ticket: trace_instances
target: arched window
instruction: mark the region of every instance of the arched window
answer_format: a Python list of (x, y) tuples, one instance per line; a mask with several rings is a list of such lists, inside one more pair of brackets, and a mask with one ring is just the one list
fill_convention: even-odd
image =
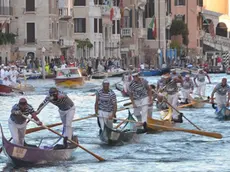
[(124, 28), (130, 28), (130, 10), (126, 9), (124, 9)]
[(220, 24), (219, 22), (216, 28), (216, 35), (223, 36), (223, 37), (227, 37), (228, 28), (227, 28), (226, 24), (221, 22)]

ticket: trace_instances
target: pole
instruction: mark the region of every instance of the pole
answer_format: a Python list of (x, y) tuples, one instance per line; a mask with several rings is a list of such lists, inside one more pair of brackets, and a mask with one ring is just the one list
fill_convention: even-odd
[[(186, 15), (187, 21), (187, 28), (189, 28), (188, 23), (189, 25), (188, 20), (189, 20), (188, 13), (188, 6), (189, 0), (187, 0), (186, 7), (186, 13), (187, 17)], [(188, 44), (186, 47), (187, 55), (188, 57)], [(191, 1), (192, 0), (190, 0), (190, 1)]]
[(43, 51), (42, 62), (42, 74), (44, 80), (45, 78), (45, 56)]

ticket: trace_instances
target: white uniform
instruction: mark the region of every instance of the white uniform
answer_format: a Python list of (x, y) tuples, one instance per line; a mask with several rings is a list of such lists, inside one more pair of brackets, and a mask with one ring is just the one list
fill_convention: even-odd
[(3, 76), (3, 85), (9, 86), (10, 84), (9, 76), (9, 72), (6, 70), (5, 69)]
[(13, 85), (15, 85), (17, 82), (17, 78), (18, 74), (19, 74), (17, 70), (13, 69), (15, 70), (11, 70), (10, 77), (12, 84)]
[(217, 84), (215, 88), (216, 92), (215, 97), (216, 95), (216, 101), (218, 110), (220, 110), (225, 106), (227, 99), (227, 95), (230, 91), (230, 87), (227, 83), (225, 87), (224, 88), (220, 82), (219, 84)]
[(197, 95), (201, 96), (205, 96), (206, 84), (205, 78), (206, 74), (204, 73), (202, 74), (198, 73), (195, 77), (194, 79), (198, 79), (196, 80), (197, 86), (196, 91)]
[(181, 90), (183, 102), (187, 101), (186, 100), (187, 98), (187, 100), (191, 98), (190, 93), (193, 91), (194, 87), (193, 81), (190, 79), (189, 80), (185, 79), (184, 80), (182, 84), (182, 89)]

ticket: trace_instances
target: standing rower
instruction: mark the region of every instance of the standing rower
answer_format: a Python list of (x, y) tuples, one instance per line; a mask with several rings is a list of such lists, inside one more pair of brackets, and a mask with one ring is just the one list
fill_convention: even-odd
[(182, 103), (188, 104), (191, 100), (191, 96), (189, 95), (193, 92), (194, 88), (194, 85), (192, 80), (188, 74), (187, 74), (183, 80), (182, 85), (181, 94), (182, 92)]
[(152, 90), (148, 83), (148, 81), (143, 78), (141, 78), (139, 77), (139, 73), (134, 73), (133, 76), (133, 80), (130, 84), (129, 86), (130, 90), (130, 98), (134, 108), (134, 115), (137, 117), (138, 121), (145, 122), (147, 121), (148, 109), (149, 105), (152, 105), (153, 103), (152, 94)]
[(223, 78), (221, 82), (222, 83), (218, 83), (213, 90), (211, 96), (211, 103), (214, 103), (214, 93), (216, 96), (216, 101), (218, 110), (221, 110), (223, 107), (228, 106), (229, 106), (230, 94), (230, 87), (227, 83), (227, 78)]
[(13, 139), (13, 143), (19, 145), (23, 146), (24, 144), (24, 140), (26, 129), (27, 124), (26, 120), (22, 115), (22, 114), (28, 116), (28, 115), (32, 115), (32, 118), (37, 121), (39, 125), (43, 125), (42, 124), (38, 118), (37, 116), (37, 112), (34, 111), (33, 107), (29, 104), (28, 104), (26, 99), (25, 98), (21, 98), (18, 103), (13, 106), (12, 108), (10, 117), (8, 121), (8, 125), (10, 130), (11, 135)]
[(115, 93), (109, 88), (110, 84), (108, 80), (106, 79), (105, 79), (102, 84), (103, 88), (97, 91), (96, 95), (95, 108), (95, 113), (98, 117), (98, 121), (100, 129), (103, 130), (104, 130), (104, 125), (106, 125), (110, 128), (113, 128), (113, 118), (117, 117), (116, 116), (117, 108), (117, 102)]
[(73, 102), (67, 95), (62, 92), (60, 92), (57, 88), (53, 87), (49, 89), (49, 94), (45, 99), (40, 105), (39, 108), (43, 106), (44, 104), (48, 104), (50, 102), (59, 108), (59, 112), (61, 120), (63, 124), (64, 136), (65, 136), (64, 141), (64, 146), (67, 147), (67, 138), (70, 139), (72, 139), (72, 133), (73, 135), (72, 126), (72, 121), (74, 117), (75, 113), (75, 107)]
[(209, 76), (205, 71), (204, 73), (203, 69), (198, 69), (198, 74), (194, 77), (194, 81), (195, 85), (197, 88), (197, 95), (201, 96), (205, 96), (206, 83), (205, 78), (206, 77), (208, 78), (210, 85), (211, 83), (211, 81)]

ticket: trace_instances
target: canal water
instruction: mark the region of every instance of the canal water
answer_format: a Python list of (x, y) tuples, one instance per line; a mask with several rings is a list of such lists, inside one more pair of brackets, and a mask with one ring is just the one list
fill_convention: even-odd
[[(230, 142), (229, 121), (218, 121), (215, 117), (214, 111), (210, 104), (206, 104), (204, 108), (198, 109), (192, 109), (186, 108), (180, 110), (185, 116), (202, 129), (207, 131), (220, 133), (224, 136), (222, 140), (187, 133), (177, 132), (164, 132), (156, 134), (144, 134), (139, 137), (132, 143), (121, 146), (110, 147), (103, 144), (98, 137), (98, 126), (95, 118), (93, 118), (73, 123), (74, 132), (78, 137), (81, 145), (107, 160), (104, 162), (100, 162), (92, 156), (79, 148), (75, 150), (71, 159), (66, 161), (26, 168), (14, 168), (2, 151), (0, 155), (0, 171), (57, 172), (103, 172), (107, 171), (116, 172), (120, 171), (131, 172), (138, 172), (142, 171), (149, 172), (201, 172), (226, 172), (230, 171), (230, 155), (229, 146)], [(7, 138), (10, 138), (7, 122), (11, 108), (22, 97), (26, 97), (29, 103), (36, 109), (45, 97), (50, 87), (55, 85), (53, 80), (31, 80), (26, 82), (31, 84), (36, 88), (35, 92), (26, 94), (22, 96), (6, 97), (0, 97), (0, 115), (1, 113), (0, 122), (3, 127), (4, 133)], [(87, 116), (94, 113), (94, 106), (95, 98), (94, 94), (95, 90), (101, 87), (101, 80), (93, 80), (85, 84), (84, 88), (72, 90), (68, 89), (60, 89), (67, 93), (74, 102), (76, 107), (76, 112), (75, 119)], [(26, 142), (33, 144), (39, 144), (42, 138), (42, 145), (51, 145), (58, 136), (46, 130), (42, 130), (28, 135), (26, 135)], [(60, 122), (60, 120), (57, 108), (51, 104), (48, 104), (39, 115), (41, 121), (46, 125)], [(227, 77), (223, 74), (211, 75), (212, 84), (207, 84), (206, 94), (210, 96), (212, 90), (216, 84), (220, 81), (222, 77)], [(189, 129), (195, 129), (189, 122), (184, 119), (184, 123), (177, 126)], [(117, 113), (117, 117), (121, 118), (125, 118), (128, 114), (127, 110)], [(147, 80), (151, 83), (156, 84), (158, 77), (148, 77)], [(124, 99), (118, 91), (113, 87), (119, 101)], [(110, 78), (112, 86), (122, 78)], [(160, 116), (159, 112), (156, 112), (152, 115), (158, 119)], [(28, 128), (37, 126), (30, 121)], [(62, 132), (61, 126), (53, 129)], [(126, 102), (118, 103), (118, 108), (122, 106)]]

